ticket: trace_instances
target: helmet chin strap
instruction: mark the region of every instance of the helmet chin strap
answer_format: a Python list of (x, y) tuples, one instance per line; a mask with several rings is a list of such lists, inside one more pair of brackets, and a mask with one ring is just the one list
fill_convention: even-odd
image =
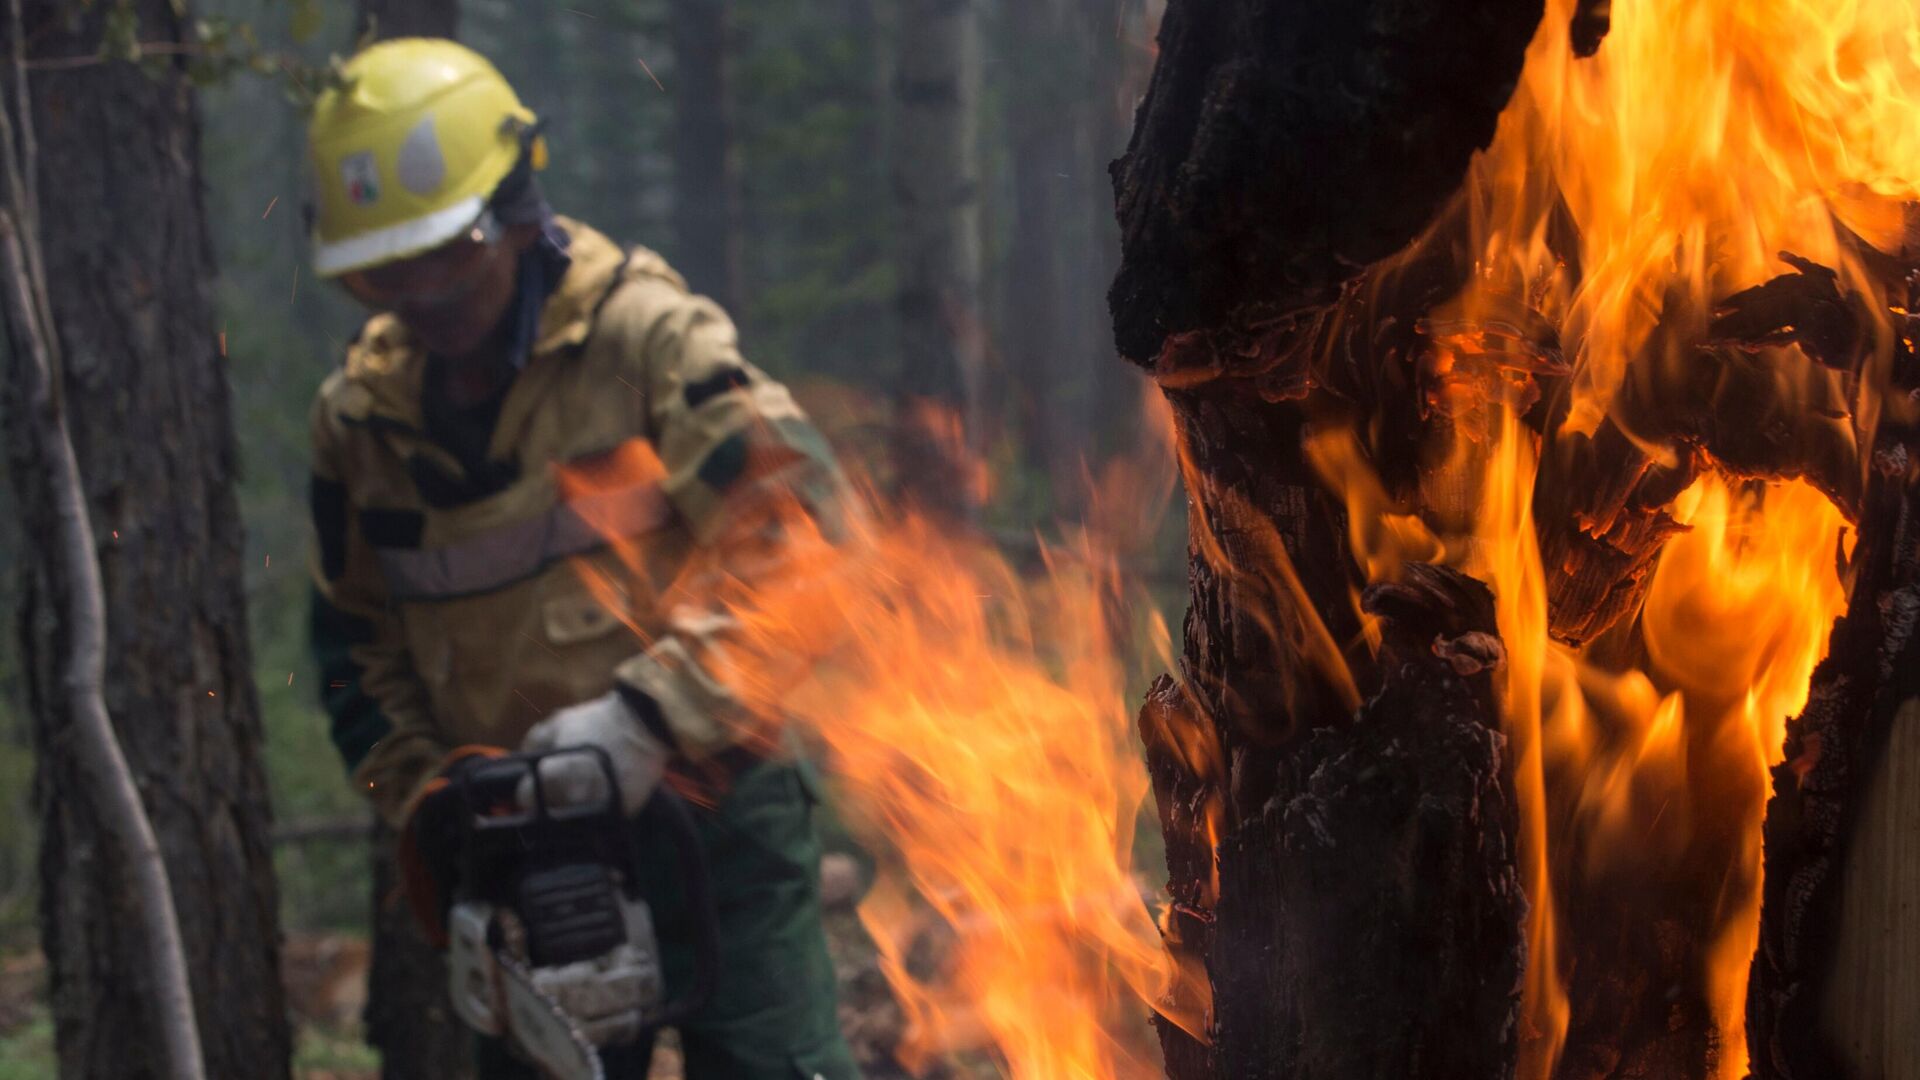
[(571, 239), (556, 221), (535, 174), (536, 166), (534, 148), (543, 123), (537, 120), (519, 130), (522, 151), (516, 164), (495, 190), (487, 205), (490, 213), (502, 226), (536, 225), (540, 233), (531, 247), (520, 254), (516, 271), (516, 294), (508, 316), (514, 320), (506, 339), (508, 346), (506, 361), (515, 372), (525, 367), (538, 331), (541, 310), (571, 263), (568, 247)]

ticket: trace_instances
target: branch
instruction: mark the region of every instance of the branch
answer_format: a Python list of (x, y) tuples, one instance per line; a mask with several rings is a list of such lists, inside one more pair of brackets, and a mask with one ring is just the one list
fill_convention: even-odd
[(372, 840), (376, 834), (376, 822), (364, 816), (351, 816), (308, 819), (276, 824), (272, 830), (270, 839), (274, 846), (297, 844), (313, 841), (324, 842), (347, 840)]

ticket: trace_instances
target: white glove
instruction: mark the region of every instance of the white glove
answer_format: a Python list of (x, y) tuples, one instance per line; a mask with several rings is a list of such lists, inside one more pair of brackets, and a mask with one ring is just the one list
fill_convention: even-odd
[[(567, 747), (597, 746), (607, 754), (619, 792), (622, 811), (631, 817), (646, 804), (662, 779), (668, 749), (648, 731), (640, 719), (615, 691), (558, 711), (532, 727), (521, 744), (524, 751), (543, 752)], [(604, 774), (592, 755), (569, 755), (541, 762), (540, 776), (549, 806), (564, 807), (595, 803), (606, 798)], [(529, 777), (518, 794), (523, 807), (532, 804), (532, 785)]]

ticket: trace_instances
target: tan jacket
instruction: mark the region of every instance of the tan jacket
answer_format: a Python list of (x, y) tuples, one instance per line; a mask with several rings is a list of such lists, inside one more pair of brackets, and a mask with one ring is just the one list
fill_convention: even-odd
[[(316, 531), (314, 644), (336, 743), (379, 811), (393, 820), (450, 749), (469, 742), (514, 747), (531, 725), (561, 707), (605, 693), (618, 676), (658, 699), (677, 749), (695, 761), (731, 744), (727, 695), (702, 664), (714, 634), (724, 634), (725, 619), (681, 607), (670, 626), (661, 592), (758, 497), (774, 487), (825, 504), (843, 489), (829, 451), (784, 388), (741, 358), (731, 320), (647, 249), (624, 251), (590, 228), (565, 219), (573, 262), (545, 306), (531, 357), (505, 397), (487, 457), (519, 464), (517, 476), (501, 490), (463, 505), (438, 505), (422, 494), (421, 474), (464, 476), (458, 461), (425, 435), (420, 394), (426, 357), (391, 314), (372, 318), (317, 395), (311, 416)], [(656, 455), (665, 475), (622, 478), (610, 471), (642, 446)], [(594, 493), (570, 504), (560, 491), (560, 465), (593, 475)], [(601, 532), (610, 526), (637, 543), (641, 566), (634, 573), (609, 549)], [(601, 575), (598, 596), (583, 575)]]

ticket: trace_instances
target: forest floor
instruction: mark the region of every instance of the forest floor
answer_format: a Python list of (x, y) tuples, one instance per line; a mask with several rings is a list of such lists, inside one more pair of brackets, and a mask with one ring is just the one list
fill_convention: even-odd
[[(366, 938), (351, 933), (289, 933), (284, 954), (284, 970), (296, 1026), (294, 1080), (379, 1080), (378, 1058), (360, 1039), (357, 1020), (364, 1000), (368, 950)], [(826, 912), (829, 941), (839, 979), (841, 1023), (868, 1080), (903, 1080), (910, 1075), (894, 1061), (893, 1052), (902, 1032), (902, 1014), (880, 969), (873, 946), (850, 905)], [(37, 950), (0, 956), (0, 1080), (48, 1080), (55, 1075), (52, 1031), (44, 1000), (45, 964)], [(985, 1061), (961, 1062), (926, 1073), (927, 1077), (959, 1080), (996, 1075)], [(679, 1058), (670, 1037), (664, 1039), (649, 1080), (680, 1080)]]

